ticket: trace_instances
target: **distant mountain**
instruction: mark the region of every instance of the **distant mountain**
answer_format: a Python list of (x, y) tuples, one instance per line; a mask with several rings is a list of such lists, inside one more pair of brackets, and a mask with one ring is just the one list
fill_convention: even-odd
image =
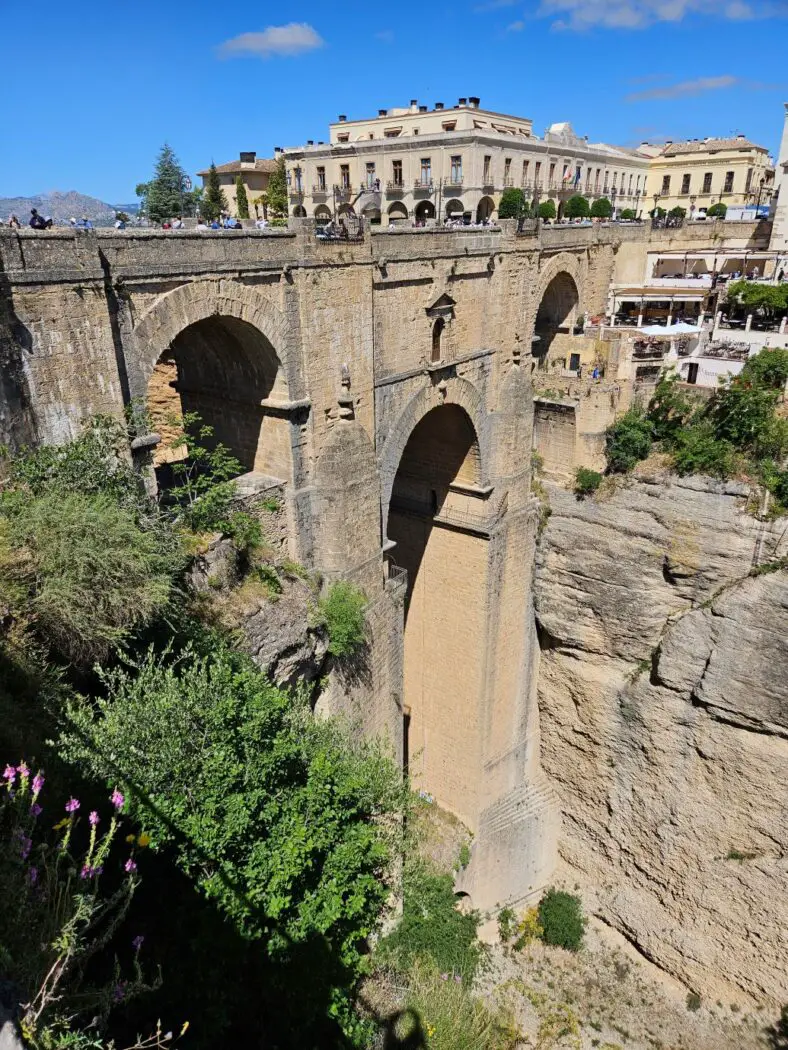
[(26, 225), (29, 219), (31, 209), (36, 208), (43, 216), (51, 216), (56, 224), (68, 224), (72, 217), (78, 219), (85, 215), (97, 226), (110, 226), (114, 223), (116, 211), (121, 210), (130, 214), (137, 211), (139, 205), (113, 205), (75, 191), (54, 191), (30, 197), (0, 198), (0, 218), (4, 222), (14, 213), (22, 224)]

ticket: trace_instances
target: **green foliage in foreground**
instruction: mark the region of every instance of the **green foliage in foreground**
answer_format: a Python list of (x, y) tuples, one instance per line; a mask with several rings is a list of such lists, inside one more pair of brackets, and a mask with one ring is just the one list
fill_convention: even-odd
[(374, 745), (358, 740), (335, 723), (316, 721), (305, 703), (275, 688), (249, 661), (217, 641), (208, 656), (186, 650), (177, 659), (149, 652), (139, 663), (101, 673), (107, 695), (95, 705), (86, 700), (70, 708), (70, 723), (62, 738), (62, 751), (88, 775), (124, 787), (131, 813), (150, 831), (155, 849), (166, 849), (206, 897), (216, 902), (242, 937), (260, 942), (271, 964), (267, 994), (279, 996), (278, 1009), (302, 1032), (328, 1010), (336, 1017), (347, 1017), (355, 984), (364, 967), (365, 940), (378, 926), (388, 895), (386, 876), (396, 830), (401, 788), (396, 770)]
[(639, 406), (633, 406), (618, 420), (608, 428), (606, 435), (606, 454), (609, 471), (613, 473), (624, 473), (632, 469), (637, 462), (647, 456), (651, 448), (652, 438), (652, 426), (643, 409)]
[(349, 657), (358, 652), (364, 644), (366, 637), (365, 616), (367, 600), (363, 592), (348, 581), (338, 581), (331, 585), (327, 592), (318, 602), (318, 620), (327, 630), (329, 637), (329, 652), (339, 659)]
[(583, 467), (577, 467), (575, 475), (574, 493), (581, 498), (594, 492), (598, 489), (602, 481), (602, 474), (596, 471)]
[(545, 943), (561, 947), (576, 952), (582, 945), (587, 920), (583, 916), (581, 903), (579, 897), (550, 887), (543, 897), (538, 908), (538, 919), (543, 931), (542, 937)]
[(391, 960), (396, 967), (407, 973), (418, 960), (426, 960), (439, 971), (472, 983), (483, 956), (483, 947), (477, 939), (480, 916), (475, 912), (464, 914), (458, 910), (452, 875), (435, 870), (424, 861), (413, 859), (406, 862), (403, 878), (403, 913), (399, 924), (382, 942), (380, 952), (382, 958)]

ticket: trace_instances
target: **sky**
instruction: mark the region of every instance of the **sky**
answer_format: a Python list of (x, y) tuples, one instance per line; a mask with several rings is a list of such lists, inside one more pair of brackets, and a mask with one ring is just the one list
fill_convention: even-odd
[(552, 122), (569, 120), (579, 135), (620, 145), (742, 133), (777, 154), (788, 93), (788, 0), (399, 0), (395, 3), (300, 0), (298, 4), (211, 0), (135, 0), (135, 4), (89, 0), (0, 0), (0, 36), (3, 41), (4, 120), (0, 148), (0, 196), (27, 196), (51, 190), (76, 190), (115, 204), (133, 202), (135, 185), (149, 178), (160, 144), (169, 141), (188, 173), (234, 159), (244, 149), (269, 157), (275, 147), (328, 139), (328, 124), (343, 112), (352, 120), (410, 102), (455, 104), (459, 96), (480, 96), (483, 108), (532, 118), (538, 135)]

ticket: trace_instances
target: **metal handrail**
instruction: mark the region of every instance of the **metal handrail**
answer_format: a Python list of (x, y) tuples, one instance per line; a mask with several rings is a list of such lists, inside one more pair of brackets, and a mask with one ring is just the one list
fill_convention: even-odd
[(433, 180), (420, 180), (418, 179), (414, 181), (414, 190), (427, 190), (432, 191), (434, 186)]

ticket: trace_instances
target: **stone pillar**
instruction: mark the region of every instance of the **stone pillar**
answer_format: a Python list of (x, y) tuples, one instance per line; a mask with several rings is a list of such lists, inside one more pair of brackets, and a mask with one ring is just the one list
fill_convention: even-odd
[(780, 323), (779, 330), (779, 334), (785, 334), (786, 330), (786, 325), (788, 322), (788, 316), (783, 316)]
[(642, 312), (638, 314), (637, 323), (637, 328), (641, 328), (643, 325), (644, 316)]
[(748, 314), (746, 319), (745, 328), (745, 332), (750, 332), (751, 328), (753, 316), (752, 314)]
[(714, 318), (712, 334), (714, 336), (716, 336), (718, 330), (721, 322), (722, 313), (719, 309), (715, 314)]

